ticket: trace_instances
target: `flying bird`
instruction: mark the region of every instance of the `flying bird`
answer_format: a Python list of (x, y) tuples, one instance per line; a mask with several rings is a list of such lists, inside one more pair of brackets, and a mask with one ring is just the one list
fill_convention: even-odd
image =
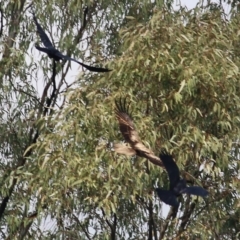
[(185, 178), (181, 180), (178, 166), (177, 166), (172, 157), (172, 156), (165, 153), (161, 153), (160, 155), (160, 159), (161, 159), (163, 164), (167, 171), (169, 178), (170, 182), (170, 186), (169, 190), (165, 190), (160, 188), (155, 189), (160, 199), (165, 203), (169, 205), (177, 207), (179, 203), (176, 198), (182, 194), (189, 194), (198, 196), (205, 197), (208, 195), (208, 191), (202, 188), (203, 187), (195, 186), (187, 187)]
[(125, 140), (131, 146), (127, 146), (122, 144), (114, 144), (114, 149), (117, 153), (126, 155), (131, 156), (135, 155), (146, 158), (152, 162), (154, 164), (162, 167), (163, 165), (159, 157), (155, 156), (155, 154), (143, 144), (134, 125), (134, 124), (129, 112), (129, 103), (127, 107), (126, 99), (122, 100), (120, 99), (119, 101), (115, 101), (116, 108), (115, 109), (115, 113), (119, 123), (119, 127), (122, 134)]
[(67, 56), (63, 54), (58, 50), (54, 47), (52, 43), (42, 28), (38, 22), (34, 13), (35, 12), (32, 12), (33, 16), (33, 19), (36, 25), (38, 34), (39, 34), (42, 42), (44, 44), (45, 48), (38, 46), (40, 45), (35, 44), (35, 46), (38, 50), (43, 52), (47, 54), (50, 58), (52, 58), (57, 61), (62, 60), (68, 60), (73, 61), (79, 64), (84, 67), (90, 71), (97, 72), (107, 72), (111, 71), (110, 69), (94, 67), (87, 65), (78, 61), (73, 58)]

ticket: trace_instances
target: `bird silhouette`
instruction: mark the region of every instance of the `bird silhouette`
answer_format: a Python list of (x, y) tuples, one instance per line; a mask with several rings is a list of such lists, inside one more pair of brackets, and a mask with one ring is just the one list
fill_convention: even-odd
[(169, 205), (177, 207), (179, 203), (176, 198), (182, 194), (189, 194), (198, 196), (205, 197), (208, 195), (208, 191), (202, 188), (203, 187), (195, 186), (187, 187), (185, 178), (181, 180), (178, 166), (177, 166), (172, 157), (172, 156), (165, 153), (161, 153), (160, 155), (160, 159), (161, 159), (163, 164), (167, 171), (169, 178), (170, 182), (170, 186), (169, 190), (165, 190), (160, 188), (155, 189), (160, 199), (165, 203)]
[(107, 72), (111, 71), (110, 69), (94, 67), (87, 65), (78, 61), (73, 58), (67, 56), (63, 54), (58, 50), (55, 48), (45, 32), (44, 31), (38, 22), (36, 17), (33, 11), (32, 10), (33, 18), (33, 19), (36, 25), (38, 34), (40, 35), (41, 40), (45, 47), (45, 48), (38, 46), (40, 45), (35, 44), (35, 46), (38, 50), (43, 52), (47, 54), (50, 58), (52, 58), (57, 61), (62, 60), (68, 60), (73, 61), (79, 64), (89, 70), (95, 72)]
[(133, 156), (135, 155), (146, 158), (152, 162), (153, 164), (158, 165), (162, 167), (163, 165), (159, 157), (158, 157), (149, 149), (143, 144), (134, 125), (134, 124), (129, 112), (129, 103), (127, 107), (126, 99), (122, 100), (121, 98), (119, 101), (115, 101), (116, 108), (115, 109), (115, 113), (119, 123), (119, 127), (122, 134), (126, 142), (130, 144), (130, 147), (123, 144), (114, 144), (114, 149), (117, 153), (122, 154), (128, 155), (129, 156)]

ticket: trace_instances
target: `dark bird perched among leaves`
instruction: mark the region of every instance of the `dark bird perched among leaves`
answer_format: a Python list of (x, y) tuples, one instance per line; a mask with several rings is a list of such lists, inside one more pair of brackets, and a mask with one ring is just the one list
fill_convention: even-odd
[(178, 200), (177, 202), (177, 197), (184, 193), (187, 194), (195, 195), (199, 196), (204, 197), (208, 195), (208, 191), (207, 191), (201, 187), (197, 186), (193, 186), (189, 187), (186, 186), (186, 180), (180, 178), (179, 168), (178, 167), (174, 161), (171, 155), (166, 154), (161, 152), (160, 156), (160, 160), (161, 159), (167, 171), (169, 178), (170, 182), (170, 186), (169, 190), (165, 190), (160, 188), (156, 188), (156, 191), (160, 199), (165, 203), (169, 205), (177, 207), (179, 204)]
[(37, 31), (40, 36), (42, 42), (46, 48), (40, 47), (40, 46), (36, 44), (35, 46), (38, 50), (48, 54), (49, 57), (52, 58), (57, 61), (62, 60), (70, 60), (75, 62), (79, 64), (89, 70), (95, 72), (106, 72), (111, 71), (111, 70), (103, 68), (93, 67), (85, 64), (78, 61), (73, 58), (67, 56), (63, 54), (58, 50), (55, 48), (46, 34), (38, 22), (34, 13), (33, 11), (33, 19), (37, 27)]
[(128, 111), (129, 110), (129, 106), (130, 105), (126, 106), (126, 99), (122, 101), (120, 98), (119, 102), (115, 101), (116, 106), (115, 111), (117, 119), (118, 119), (119, 125), (120, 130), (126, 142), (130, 144), (130, 147), (127, 146), (122, 144), (114, 144), (114, 149), (117, 153), (124, 154), (130, 156), (136, 155), (142, 157), (146, 158), (152, 162), (153, 164), (158, 165), (162, 167), (163, 165), (159, 157), (155, 156), (153, 152), (144, 145), (138, 135), (138, 133), (136, 129)]

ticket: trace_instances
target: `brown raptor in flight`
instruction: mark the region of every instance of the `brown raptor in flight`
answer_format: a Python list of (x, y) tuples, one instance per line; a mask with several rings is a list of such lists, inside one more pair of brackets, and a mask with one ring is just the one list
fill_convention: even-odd
[(122, 134), (126, 142), (129, 143), (130, 147), (123, 144), (117, 143), (119, 144), (114, 144), (114, 149), (117, 153), (122, 154), (128, 155), (129, 156), (133, 156), (135, 155), (146, 158), (154, 164), (163, 167), (163, 165), (161, 159), (153, 153), (153, 151), (145, 146), (142, 142), (135, 127), (132, 119), (129, 112), (129, 103), (127, 106), (126, 100), (127, 99), (123, 100), (120, 99), (119, 101), (115, 101), (116, 106), (115, 111), (115, 113), (119, 123), (119, 127)]

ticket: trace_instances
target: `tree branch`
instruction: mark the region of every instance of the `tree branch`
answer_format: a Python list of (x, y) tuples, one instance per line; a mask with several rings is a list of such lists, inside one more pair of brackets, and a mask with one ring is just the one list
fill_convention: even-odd
[(0, 38), (2, 36), (3, 30), (3, 10), (1, 5), (0, 8), (0, 15), (1, 13), (0, 22), (1, 26), (0, 27)]
[(117, 218), (115, 212), (113, 215), (114, 219), (112, 224), (106, 217), (106, 215), (103, 209), (104, 208), (101, 208), (103, 215), (106, 219), (105, 220), (109, 227), (110, 227), (111, 231), (111, 240), (115, 240), (116, 238), (116, 230), (117, 222)]
[(166, 231), (171, 220), (171, 219), (175, 219), (176, 216), (178, 211), (178, 207), (171, 207), (171, 208), (165, 221), (165, 223), (162, 228), (160, 234), (159, 240), (165, 239), (164, 238), (164, 234), (165, 236)]
[[(11, 196), (14, 190), (15, 186), (17, 182), (17, 178), (15, 177), (9, 189), (8, 194), (4, 197), (0, 206), (0, 221), (2, 218), (8, 203), (9, 199)], [(55, 82), (56, 71), (56, 67), (55, 60), (53, 66), (53, 71), (51, 79), (49, 86), (48, 85), (45, 87), (41, 102), (40, 107), (40, 114), (46, 95), (47, 97), (47, 90), (49, 89), (51, 82)], [(25, 165), (26, 160), (31, 154), (32, 150), (30, 150), (25, 154), (27, 155), (23, 156), (20, 158), (16, 167), (13, 171), (20, 167)], [(24, 151), (25, 152), (28, 147), (36, 142), (39, 135), (38, 129), (35, 133), (33, 139), (32, 137), (33, 131), (34, 133), (34, 129), (33, 127), (30, 131), (30, 141), (29, 146), (26, 147)], [(55, 96), (55, 90), (54, 87), (50, 98), (50, 99), (47, 104), (48, 109), (47, 107), (46, 109), (45, 107), (43, 115), (45, 116), (47, 113), (47, 111), (50, 106)]]
[(92, 238), (91, 237), (82, 225), (78, 218), (76, 218), (78, 217), (73, 214), (73, 216), (78, 225), (79, 225), (85, 234), (88, 239), (91, 240)]

